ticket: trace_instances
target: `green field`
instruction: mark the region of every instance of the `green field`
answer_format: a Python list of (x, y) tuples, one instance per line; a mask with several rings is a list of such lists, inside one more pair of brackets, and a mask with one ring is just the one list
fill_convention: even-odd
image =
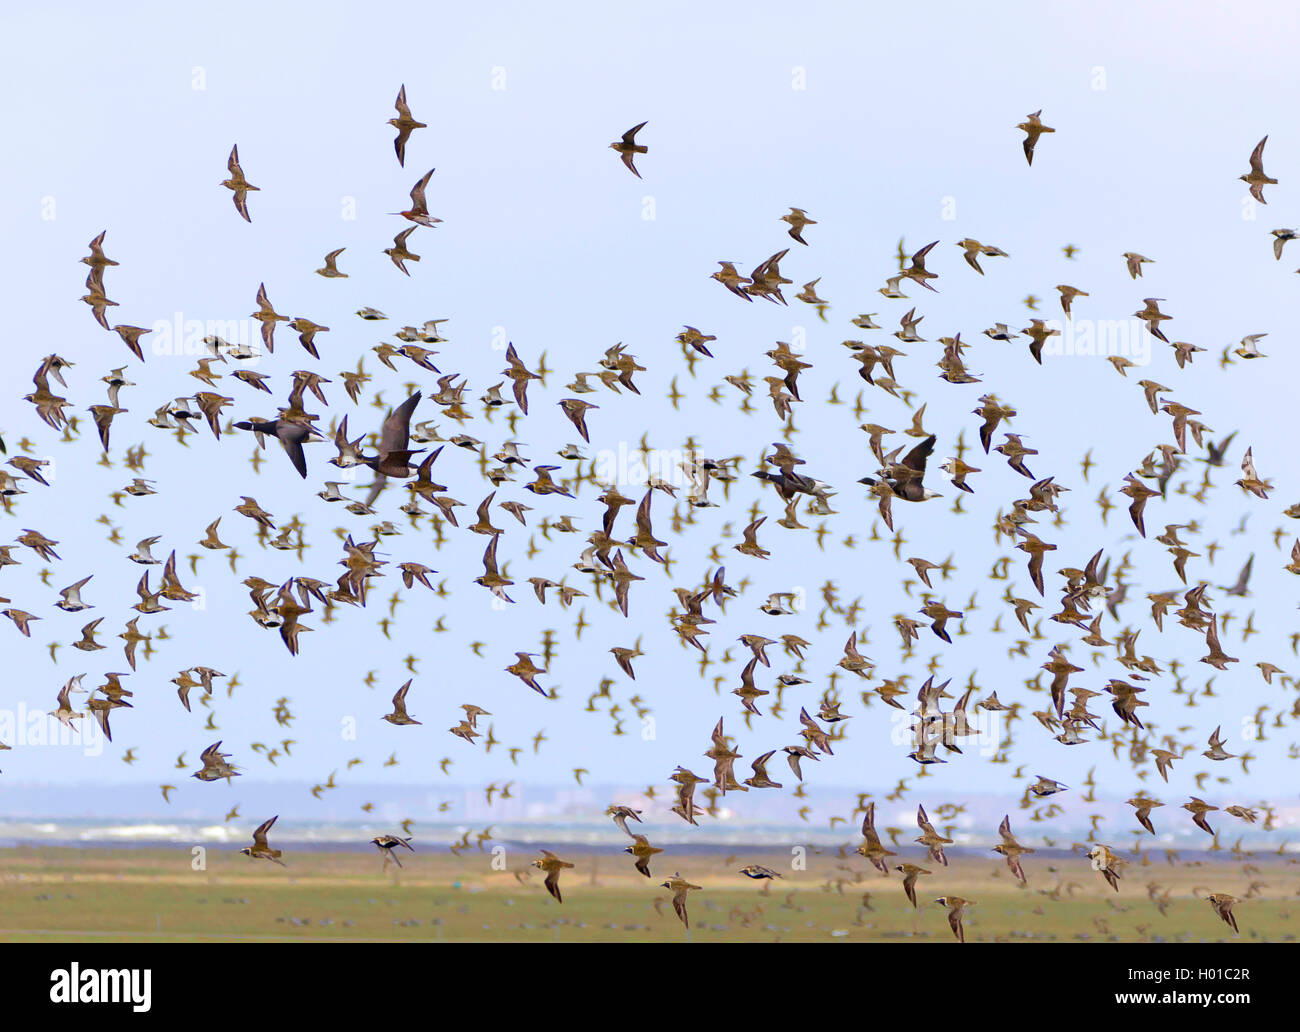
[[(1215, 941), (1235, 938), (1201, 898), (1208, 890), (1235, 894), (1241, 941), (1294, 940), (1300, 881), (1294, 866), (1276, 857), (1220, 863), (1135, 862), (1126, 869), (1120, 893), (1113, 893), (1082, 859), (1026, 860), (1029, 887), (1018, 889), (998, 859), (958, 858), (918, 882), (919, 911), (908, 905), (897, 873), (885, 879), (858, 857), (812, 856), (805, 871), (788, 871), (789, 856), (762, 856), (693, 855), (651, 865), (655, 878), (645, 880), (622, 855), (573, 854), (561, 882), (565, 903), (553, 902), (529, 862), (536, 853), (510, 850), (493, 870), (491, 854), (420, 851), (387, 871), (379, 854), (287, 852), (285, 869), (222, 849), (208, 852), (206, 870), (192, 871), (189, 850), (103, 850), (20, 848), (0, 852), (0, 940), (9, 941), (659, 941), (954, 941), (936, 896), (955, 894), (977, 901), (966, 919), (967, 941)], [(704, 888), (690, 896), (691, 932), (678, 922), (661, 882), (675, 871)], [(735, 871), (754, 861), (788, 872), (767, 892)], [(1171, 893), (1163, 916), (1146, 889), (1153, 882)]]

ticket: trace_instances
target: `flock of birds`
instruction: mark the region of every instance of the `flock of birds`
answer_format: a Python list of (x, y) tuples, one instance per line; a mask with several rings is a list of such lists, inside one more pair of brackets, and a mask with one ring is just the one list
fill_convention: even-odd
[[(774, 370), (762, 380), (776, 420), (769, 435), (782, 437), (745, 468), (745, 456), (711, 459), (695, 453), (682, 466), (686, 492), (680, 486), (651, 476), (640, 498), (624, 496), (616, 483), (601, 483), (580, 444), (564, 447), (557, 463), (526, 458), (527, 443), (514, 435), (547, 412), (529, 413), (552, 370), (528, 361), (511, 344), (500, 381), (479, 395), (480, 417), (504, 414), (511, 438), (489, 444), (463, 431), (444, 438), (431, 418), (431, 405), (443, 421), (462, 425), (476, 418), (466, 378), (435, 366), (443, 318), (407, 327), (371, 350), (383, 367), (419, 380), (371, 433), (339, 413), (324, 389), (332, 381), (309, 369), (285, 375), (254, 370), (250, 359), (272, 361), (278, 328), (297, 333), (297, 342), (314, 361), (327, 326), (278, 312), (263, 284), (252, 315), (260, 324), (261, 348), (205, 338), (207, 353), (190, 374), (204, 388), (163, 401), (147, 424), (184, 445), (205, 428), (218, 441), (243, 431), (255, 437), (254, 470), (266, 463), (276, 478), (310, 478), (312, 444), (334, 445), (328, 464), (343, 471), (364, 467), (374, 474), (364, 498), (350, 498), (343, 480), (326, 481), (318, 496), (361, 519), (379, 519), (366, 531), (341, 532), (340, 577), (302, 574), (277, 583), (252, 574), (245, 578), (257, 627), (275, 632), (295, 657), (318, 612), (326, 624), (347, 609), (364, 609), (382, 580), (400, 573), (404, 592), (431, 591), (440, 599), (453, 593), (416, 556), (395, 563), (382, 558), (401, 531), (383, 512), (384, 491), (402, 485), (400, 511), (414, 528), (429, 530), (422, 542), (440, 548), (448, 541), (461, 548), (482, 536), (482, 573), (463, 589), (489, 591), (502, 608), (515, 604), (505, 551), (538, 529), (546, 540), (572, 534), (578, 586), (542, 573), (527, 577), (539, 604), (565, 608), (600, 603), (627, 616), (656, 565), (671, 579), (674, 563), (662, 522), (671, 518), (673, 536), (711, 533), (704, 519), (738, 484), (755, 482), (783, 515), (773, 522), (788, 531), (809, 530), (800, 517), (818, 521), (814, 530), (818, 547), (828, 533), (835, 489), (810, 472), (818, 464), (816, 447), (801, 457), (791, 444), (795, 413), (803, 401), (799, 375), (812, 366), (806, 353), (780, 341), (765, 353)], [(1245, 771), (1252, 756), (1229, 753), (1217, 728), (1202, 751), (1178, 732), (1157, 733), (1143, 710), (1165, 711), (1178, 699), (1194, 706), (1197, 691), (1178, 662), (1161, 662), (1137, 647), (1139, 630), (1120, 608), (1133, 605), (1132, 562), (1097, 551), (1060, 568), (1051, 594), (1060, 611), (1047, 612), (1050, 551), (1075, 551), (1075, 545), (1048, 541), (1048, 528), (1064, 526), (1056, 476), (1038, 477), (1027, 464), (1038, 454), (1024, 435), (1008, 431), (1015, 407), (986, 392), (975, 407), (979, 452), (961, 435), (940, 468), (957, 491), (953, 513), (976, 491), (980, 451), (1005, 457), (1008, 467), (1027, 482), (1022, 497), (1007, 498), (994, 528), (995, 546), (1007, 540), (1025, 559), (1028, 588), (1017, 589), (1011, 575), (1012, 558), (999, 555), (992, 576), (1007, 583), (993, 633), (1018, 624), (1026, 634), (1015, 649), (1031, 668), (1030, 689), (1042, 689), (1045, 674), (1048, 701), (1040, 709), (1029, 697), (1000, 701), (997, 690), (985, 694), (973, 679), (945, 710), (950, 680), (939, 681), (934, 662), (920, 688), (909, 687), (910, 673), (889, 677), (862, 651), (867, 630), (856, 626), (859, 604), (842, 601), (831, 583), (816, 623), (817, 633), (837, 618), (852, 628), (835, 670), (806, 677), (804, 650), (811, 645), (799, 633), (762, 632), (785, 621), (812, 635), (812, 620), (801, 616), (793, 592), (773, 592), (756, 608), (755, 626), (739, 637), (738, 714), (750, 728), (764, 713), (780, 714), (785, 694), (822, 681), (821, 699), (800, 703), (798, 741), (775, 745), (750, 761), (753, 773), (741, 779), (733, 767), (741, 758), (721, 719), (713, 727), (705, 756), (712, 763), (711, 777), (679, 765), (669, 776), (675, 796), (672, 812), (691, 826), (715, 813), (724, 794), (783, 789), (767, 765), (780, 752), (802, 792), (806, 766), (832, 756), (853, 714), (842, 711), (841, 683), (857, 684), (865, 707), (875, 700), (901, 711), (910, 695), (910, 755), (921, 773), (961, 752), (962, 738), (978, 734), (969, 714), (978, 712), (1004, 724), (999, 762), (1006, 762), (1014, 726), (1028, 715), (1063, 747), (1106, 740), (1118, 758), (1122, 752), (1142, 780), (1152, 771), (1166, 780), (1171, 766), (1199, 753), (1215, 765), (1235, 760)], [(858, 482), (892, 538), (872, 529), (871, 541), (892, 542), (897, 557), (906, 541), (894, 527), (902, 506), (920, 505), (942, 496), (933, 487), (937, 435), (924, 428), (925, 407), (920, 386), (904, 387), (906, 353), (890, 343), (845, 340), (845, 366), (860, 385), (855, 415), (863, 415), (863, 389), (889, 395), (910, 409), (901, 444), (895, 429), (863, 421), (862, 455), (872, 455), (880, 468)], [(1134, 402), (1170, 419), (1168, 437), (1122, 478), (1129, 519), (1144, 540), (1148, 503), (1182, 498), (1187, 505), (1207, 503), (1211, 472), (1228, 464), (1234, 435), (1212, 439), (1199, 411), (1174, 400), (1172, 389), (1150, 378), (1137, 381), (1143, 397)], [(721, 541), (710, 554), (716, 561), (699, 579), (676, 583), (668, 621), (681, 646), (701, 653), (701, 682), (715, 661), (707, 638), (728, 604), (738, 605), (751, 580), (730, 581), (724, 560), (756, 565), (771, 555), (760, 539), (769, 516), (756, 503), (738, 542), (725, 550)], [(1214, 607), (1210, 583), (1187, 569), (1188, 560), (1214, 552), (1218, 543), (1195, 544), (1195, 518), (1169, 524), (1153, 540), (1168, 551), (1182, 589), (1147, 593), (1151, 620), (1158, 634), (1169, 619), (1205, 639), (1204, 663), (1219, 672), (1240, 661), (1225, 652), (1226, 615)], [(555, 407), (585, 445), (594, 433), (629, 434), (617, 415), (617, 397), (640, 393), (635, 377), (647, 369), (621, 344), (608, 349), (593, 372), (578, 372)], [(155, 637), (140, 626), (170, 608), (165, 602), (189, 602), (175, 547), (155, 557), (162, 534), (142, 540), (126, 558), (142, 567), (133, 614), (119, 635), (132, 674), (140, 651), (151, 656)], [(894, 623), (905, 659), (911, 658), (923, 634), (950, 644), (952, 633), (964, 634), (969, 605), (952, 608), (935, 588), (953, 572), (953, 562), (906, 555), (905, 594), (922, 588), (923, 605)], [(947, 866), (953, 824), (939, 831), (919, 803), (916, 841), (925, 851), (924, 863), (896, 863), (897, 855), (875, 829), (876, 801), (859, 796), (862, 842), (855, 851), (883, 875), (902, 873), (902, 889), (914, 907), (918, 880)], [(86, 691), (79, 673), (61, 688), (53, 715), (69, 726), (89, 714), (110, 740), (115, 710), (130, 710), (132, 693), (122, 672), (106, 672), (104, 684)], [(48, 430), (77, 445), (84, 440), (74, 404), (58, 393), (71, 363), (52, 353), (36, 370), (27, 400)], [(103, 232), (81, 260), (90, 270), (82, 300), (136, 361), (144, 361), (148, 328), (111, 322), (105, 272), (117, 265), (106, 253)], [(747, 277), (729, 260), (711, 276), (742, 304), (788, 305), (782, 290), (794, 282), (782, 275), (789, 246), (760, 262)], [(51, 490), (29, 434), (9, 443), (17, 446), (0, 475), (0, 500), (9, 514), (22, 510), (21, 494)], [(249, 494), (234, 509), (262, 547), (297, 553), (302, 560), (303, 523), (279, 521)], [(406, 223), (385, 252), (401, 273), (420, 260), (412, 251), (412, 233), (435, 227), (427, 193), (434, 170), (424, 173), (410, 192), (411, 207), (396, 214)], [(439, 482), (439, 457), (448, 449), (475, 455), (487, 495), (474, 507), (474, 522), (455, 511), (470, 508)], [(897, 271), (879, 292), (888, 299), (908, 298), (905, 287), (933, 292), (936, 241), (909, 254), (900, 241)], [(132, 387), (127, 364), (102, 376), (108, 396), (88, 407), (107, 466), (125, 391)], [(0, 545), (0, 569), (29, 557), (46, 564), (41, 580), (50, 583), (60, 542), (25, 527), (13, 544)], [(558, 643), (550, 631), (538, 650), (517, 652), (505, 670), (542, 695), (550, 694), (543, 680)], [(663, 852), (628, 824), (641, 822), (641, 810), (617, 803), (607, 813), (627, 836), (636, 871), (651, 879), (651, 864)], [(693, 380), (707, 375), (717, 337), (687, 325), (677, 338), (686, 372)], [(1183, 341), (1169, 341), (1161, 325), (1171, 318), (1147, 297), (1137, 313), (1153, 339), (1169, 346), (1179, 370), (1204, 349)], [(940, 338), (939, 379), (956, 386), (978, 382), (964, 361), (969, 346), (959, 335)], [(1025, 338), (1032, 360), (1041, 364), (1045, 343), (1057, 332), (1036, 316), (1021, 331), (999, 323), (983, 332), (1000, 343)], [(190, 711), (190, 693), (198, 688), (204, 706), (226, 674), (207, 665), (194, 665), (177, 674), (178, 701)], [(1019, 843), (1008, 815), (998, 827), (996, 849), (1019, 884), (1028, 881), (1024, 863), (1036, 851)], [(711, 401), (731, 390), (745, 414), (756, 413), (758, 385), (748, 372), (721, 375), (710, 388)], [(246, 177), (236, 146), (230, 151), (227, 178), (237, 216), (251, 223), (250, 194), (260, 190)], [(199, 782), (231, 781), (241, 770), (216, 740), (200, 753)], [(1060, 811), (1050, 799), (1070, 788), (1042, 774), (1026, 788), (1025, 807), (1047, 821)], [(490, 726), (484, 738), (481, 720), (492, 715), (473, 703), (450, 731), (469, 749), (496, 745)], [(135, 477), (112, 500), (118, 504), (156, 491), (146, 472), (143, 444), (126, 449), (124, 463)], [(1112, 845), (1094, 842), (1086, 852), (1098, 876), (1117, 891), (1127, 862)], [(427, 127), (413, 117), (403, 87), (390, 123), (396, 129), (395, 155), (403, 168), (411, 134)], [(221, 539), (235, 533), (214, 519), (189, 560), (191, 572), (203, 553), (225, 553), (234, 572), (239, 548)], [(0, 600), (17, 633), (29, 637), (42, 617), (39, 599)], [(54, 608), (73, 615), (91, 608), (92, 575), (80, 576), (61, 591)], [(398, 688), (384, 720), (397, 727), (419, 727), (418, 706), (408, 697), (414, 678)], [(1268, 498), (1271, 485), (1256, 469), (1248, 447), (1237, 459), (1248, 504)], [(562, 903), (561, 877), (574, 864), (545, 849), (531, 865), (545, 873), (545, 889)], [(242, 853), (283, 865), (282, 852), (269, 844), (276, 817), (263, 821)], [(781, 219), (793, 244), (816, 250), (808, 211), (793, 207)], [(1240, 177), (1258, 202), (1266, 204), (1262, 189), (1276, 182), (1262, 168), (1265, 137), (1251, 155), (1249, 172)], [(631, 173), (650, 148), (637, 142), (645, 121), (610, 144)], [(984, 275), (980, 260), (1008, 256), (998, 247), (967, 238), (956, 243), (973, 273)], [(1036, 111), (1018, 126), (1029, 165), (1043, 135), (1054, 133)], [(361, 405), (373, 375), (358, 361), (355, 370), (340, 372), (348, 402)], [(410, 850), (412, 821), (402, 822), (405, 835), (382, 835), (371, 841), (384, 857), (400, 866), (399, 851)], [(955, 936), (964, 942), (963, 916), (974, 901), (948, 893), (939, 897)], [(1153, 836), (1152, 810), (1165, 804), (1142, 789), (1129, 802), (1139, 826)], [(689, 894), (702, 888), (676, 875), (663, 882), (684, 925)], [(641, 642), (608, 648), (628, 682), (635, 680)], [(1181, 804), (1197, 827), (1216, 840), (1208, 815), (1218, 809), (1196, 796)], [(107, 647), (97, 639), (104, 616), (88, 622), (70, 647), (88, 655)], [(913, 347), (924, 343), (915, 306), (901, 320), (895, 343)], [(282, 396), (274, 413), (232, 422), (226, 409), (256, 408), (256, 398)], [(1228, 805), (1224, 815), (1253, 825), (1263, 810), (1271, 829), (1273, 810), (1268, 805)], [(1231, 894), (1206, 893), (1208, 904), (1235, 932)], [(824, 322), (830, 305), (809, 281), (794, 300), (812, 306)], [(1029, 657), (1036, 641), (1045, 639), (1043, 615), (1060, 638), (1038, 665)], [(1057, 287), (1064, 318), (1088, 291), (1063, 283)], [(316, 273), (344, 280), (342, 248), (330, 252)], [(851, 319), (852, 327), (876, 342), (886, 337), (870, 314)], [(294, 742), (286, 736), (278, 745), (253, 744), (272, 762), (290, 756)], [(1253, 556), (1225, 596), (1244, 599), (1249, 593)], [(780, 872), (760, 864), (747, 864), (739, 873), (769, 884)], [(1099, 691), (1078, 678), (1089, 665), (1110, 667)], [(555, 507), (577, 509), (587, 487), (598, 506), (584, 517), (561, 514)], [(1264, 681), (1296, 685), (1278, 665), (1258, 663)], [(1235, 354), (1245, 361), (1260, 358), (1258, 333), (1245, 338)], [(273, 712), (279, 730), (293, 721), (289, 698), (276, 700)], [(1092, 706), (1094, 698), (1110, 704), (1119, 727), (1108, 729)], [(1150, 260), (1133, 251), (1122, 258), (1135, 281)], [(760, 687), (778, 649), (791, 668)], [(1174, 482), (1193, 457), (1204, 465), (1203, 479)], [(543, 518), (520, 495), (496, 502), (498, 491), (520, 485)], [(369, 306), (356, 313), (370, 326), (387, 317)], [(1276, 256), (1296, 231), (1274, 230)], [(401, 593), (395, 593), (381, 626), (386, 636)], [(1114, 504), (1105, 490), (1097, 497), (1103, 521)], [(1154, 678), (1171, 677), (1170, 691), (1150, 692)], [(1300, 574), (1300, 539), (1286, 569)], [(1134, 364), (1119, 355), (1110, 359), (1120, 375)], [(640, 715), (650, 712), (641, 694), (628, 703)], [(261, 446), (276, 442), (283, 456), (262, 457)], [(1279, 706), (1276, 727), (1300, 708)], [(224, 394), (222, 366), (239, 389)], [(681, 399), (676, 376), (669, 397), (675, 410)], [(651, 515), (656, 495), (671, 517)], [(472, 478), (457, 481), (457, 493), (474, 491)], [(962, 810), (946, 804), (940, 809), (945, 822)], [(335, 786), (334, 775), (312, 790), (317, 795)], [(610, 678), (594, 697), (612, 700)], [(1085, 456), (1080, 476), (1087, 482), (1093, 463)], [(308, 409), (330, 408), (330, 424)], [(580, 610), (573, 639), (588, 626)], [(621, 734), (621, 704), (610, 707)], [(508, 797), (511, 785), (487, 791)], [(527, 559), (540, 552), (530, 537)], [(1212, 680), (1198, 690), (1213, 697)], [(161, 785), (165, 800), (177, 786)]]

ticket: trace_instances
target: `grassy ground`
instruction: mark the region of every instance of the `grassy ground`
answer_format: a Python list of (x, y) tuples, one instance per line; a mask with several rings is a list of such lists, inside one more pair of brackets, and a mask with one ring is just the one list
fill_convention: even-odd
[[(1201, 898), (1208, 890), (1235, 894), (1242, 940), (1293, 940), (1300, 929), (1300, 871), (1275, 857), (1196, 864), (1136, 861), (1126, 868), (1120, 893), (1112, 892), (1082, 858), (1026, 859), (1029, 887), (1018, 889), (998, 859), (956, 858), (917, 883), (919, 911), (908, 905), (897, 873), (885, 879), (858, 857), (810, 856), (805, 871), (791, 871), (789, 855), (695, 855), (652, 863), (653, 879), (633, 871), (630, 856), (574, 854), (560, 884), (566, 901), (558, 905), (544, 892), (541, 873), (528, 866), (535, 853), (512, 850), (497, 858), (481, 852), (407, 854), (403, 868), (385, 867), (378, 853), (287, 853), (285, 869), (226, 850), (208, 851), (204, 870), (193, 870), (189, 850), (100, 850), (25, 848), (0, 852), (0, 941), (510, 940), (519, 941), (952, 941), (944, 910), (933, 898), (953, 894), (977, 901), (966, 919), (967, 940), (1075, 941), (1214, 940), (1233, 937)], [(675, 871), (704, 889), (690, 896), (691, 931), (683, 929), (659, 883)], [(785, 872), (769, 892), (735, 872), (754, 861)], [(1150, 882), (1171, 890), (1169, 908), (1162, 916), (1146, 891)]]

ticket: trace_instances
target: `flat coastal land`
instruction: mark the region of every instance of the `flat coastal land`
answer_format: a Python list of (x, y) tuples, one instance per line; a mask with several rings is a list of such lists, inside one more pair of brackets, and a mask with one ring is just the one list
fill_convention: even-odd
[[(375, 851), (285, 850), (284, 867), (246, 857), (229, 847), (105, 848), (22, 846), (0, 851), (0, 940), (14, 942), (363, 941), (675, 942), (680, 941), (954, 941), (938, 896), (958, 895), (975, 901), (965, 918), (967, 940), (1026, 942), (1293, 941), (1300, 930), (1300, 867), (1274, 853), (1244, 857), (1228, 854), (1131, 857), (1115, 893), (1084, 857), (1068, 853), (1034, 854), (1023, 859), (1028, 885), (1020, 888), (998, 856), (953, 852), (947, 868), (926, 860), (920, 847), (901, 847), (887, 878), (850, 850), (814, 850), (795, 863), (789, 850), (724, 850), (656, 855), (649, 879), (636, 872), (632, 857), (612, 849), (555, 851), (576, 866), (561, 875), (562, 905), (547, 895), (532, 846), (487, 843), (453, 854), (444, 846), (413, 851), (401, 851), (401, 869)], [(688, 895), (691, 929), (683, 928), (661, 883), (675, 873), (702, 888)], [(1210, 892), (1233, 894), (1240, 933), (1234, 935), (1203, 899)], [(915, 886), (919, 908), (911, 907), (893, 865), (905, 860), (928, 868)], [(746, 864), (763, 864), (783, 874), (773, 881), (754, 882), (738, 872)]]

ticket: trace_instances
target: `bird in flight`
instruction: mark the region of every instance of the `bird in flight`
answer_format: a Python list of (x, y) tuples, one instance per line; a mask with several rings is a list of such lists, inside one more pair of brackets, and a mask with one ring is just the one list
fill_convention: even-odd
[(394, 140), (394, 148), (400, 165), (404, 167), (405, 152), (407, 143), (412, 133), (416, 129), (427, 128), (426, 124), (418, 121), (413, 118), (406, 99), (406, 93), (404, 83), (400, 88), (394, 105), (397, 112), (397, 117), (388, 119), (388, 124), (397, 129), (398, 134)]
[(634, 159), (637, 154), (644, 154), (648, 152), (648, 148), (635, 142), (636, 135), (647, 123), (643, 121), (623, 134), (622, 139), (608, 145), (619, 153), (624, 164), (633, 174), (640, 178), (642, 178), (634, 163)]
[(1054, 133), (1055, 129), (1044, 124), (1040, 119), (1041, 109), (1027, 116), (1027, 120), (1017, 125), (1018, 129), (1026, 133), (1026, 137), (1023, 143), (1023, 150), (1028, 164), (1032, 166), (1036, 146), (1041, 135), (1045, 133)]
[(251, 223), (251, 219), (247, 207), (247, 194), (251, 191), (256, 191), (260, 189), (247, 181), (239, 161), (237, 144), (232, 149), (228, 159), (229, 178), (222, 181), (220, 185), (229, 189), (233, 192), (233, 200), (236, 210), (245, 221)]

